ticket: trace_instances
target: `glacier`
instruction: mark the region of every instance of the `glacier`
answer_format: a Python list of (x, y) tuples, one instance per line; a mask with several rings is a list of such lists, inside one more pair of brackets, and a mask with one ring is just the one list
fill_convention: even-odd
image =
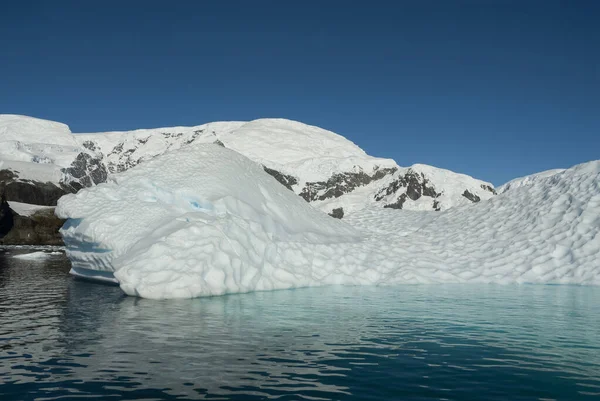
[(509, 191), (482, 202), (457, 207), (435, 213), (367, 207), (341, 220), (330, 217), (284, 187), (257, 163), (234, 151), (215, 144), (198, 144), (165, 153), (120, 173), (109, 176), (107, 182), (61, 197), (56, 208), (57, 216), (68, 220), (61, 230), (74, 275), (116, 282), (126, 294), (152, 299), (185, 298), (335, 284), (350, 285), (386, 285), (406, 283), (521, 283), (600, 284), (600, 161), (585, 163)]

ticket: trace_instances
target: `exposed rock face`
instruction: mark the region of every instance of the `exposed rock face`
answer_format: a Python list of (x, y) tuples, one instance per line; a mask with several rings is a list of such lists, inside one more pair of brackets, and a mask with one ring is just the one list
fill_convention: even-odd
[(377, 169), (371, 176), (363, 171), (354, 172), (350, 172), (335, 174), (326, 181), (312, 182), (307, 182), (299, 195), (309, 202), (312, 202), (317, 200), (321, 201), (332, 198), (336, 198), (353, 191), (359, 187), (367, 185), (374, 181), (380, 180), (387, 175), (393, 174), (398, 169), (394, 168), (385, 168), (381, 169)]
[(55, 206), (59, 198), (64, 195), (66, 191), (52, 182), (45, 183), (31, 180), (25, 180), (19, 179), (15, 173), (9, 170), (0, 170), (0, 192), (4, 193), (7, 200), (12, 201), (38, 205)]
[(39, 210), (31, 216), (21, 216), (12, 211), (13, 225), (10, 231), (0, 238), (0, 244), (7, 245), (63, 245), (62, 238), (59, 233), (59, 229), (65, 222), (54, 215), (54, 209)]
[[(94, 150), (98, 152), (104, 151), (103, 162), (108, 173), (115, 173), (122, 172), (156, 156), (175, 149), (195, 143), (199, 143), (212, 142), (224, 147), (223, 142), (218, 139), (215, 132), (205, 128), (199, 128), (191, 130), (185, 128), (175, 128), (167, 129), (148, 130), (141, 132), (124, 133), (122, 137), (116, 141), (112, 140), (106, 141), (106, 138), (96, 138), (89, 141), (95, 144)], [(96, 141), (101, 140), (100, 144), (92, 141)], [(93, 134), (88, 136), (93, 138)]]
[(13, 212), (10, 208), (8, 203), (4, 194), (0, 195), (0, 239), (10, 232), (14, 225)]
[[(72, 163), (70, 167), (62, 169), (63, 175), (61, 182), (61, 186), (68, 192), (76, 192), (83, 188), (105, 182), (108, 175), (106, 168), (103, 163), (102, 154), (93, 156), (85, 152), (81, 152)], [(83, 144), (92, 149), (96, 149), (92, 142), (86, 142)]]
[(375, 195), (375, 200), (380, 201), (387, 195), (391, 195), (397, 192), (402, 187), (406, 188), (406, 195), (413, 201), (417, 200), (422, 196), (428, 196), (434, 198), (438, 196), (438, 194), (423, 174), (419, 174), (409, 169), (405, 175), (399, 177), (388, 186)]
[(329, 215), (333, 217), (338, 219), (342, 219), (344, 215), (344, 213), (343, 208), (339, 207), (341, 208), (336, 208), (332, 210), (332, 211)]
[(489, 185), (481, 184), (481, 188), (492, 193), (493, 195), (497, 195), (497, 193), (495, 189)]
[(40, 210), (29, 217), (19, 215), (11, 209), (4, 194), (0, 198), (0, 244), (7, 245), (63, 245), (62, 239), (58, 231), (64, 222), (63, 220), (57, 218), (54, 214), (54, 209), (46, 209)]
[(0, 170), (0, 184), (2, 183), (14, 181), (14, 180), (18, 179), (18, 175), (16, 174), (12, 171), (7, 169), (2, 169), (4, 170)]
[(407, 197), (406, 193), (401, 195), (400, 196), (396, 202), (384, 205), (384, 209), (385, 208), (402, 209), (404, 204), (406, 201)]
[[(401, 209), (407, 198), (415, 201), (424, 196), (432, 198), (437, 198), (439, 195), (423, 173), (418, 173), (410, 169), (405, 174), (400, 176), (389, 184), (386, 188), (381, 189), (374, 197), (376, 201), (381, 201), (385, 198), (399, 192), (402, 188), (406, 188), (405, 193), (402, 194), (395, 202), (384, 205), (384, 207), (389, 208)], [(433, 210), (439, 210), (439, 201), (436, 205), (434, 200), (433, 205)]]
[(298, 180), (294, 177), (293, 176), (284, 174), (276, 170), (263, 166), (263, 168), (269, 175), (273, 176), (276, 180), (289, 189), (293, 191), (293, 186), (297, 184)]
[(474, 194), (473, 194), (467, 190), (466, 189), (462, 195), (466, 198), (470, 200), (475, 203), (480, 201), (481, 200), (480, 197)]

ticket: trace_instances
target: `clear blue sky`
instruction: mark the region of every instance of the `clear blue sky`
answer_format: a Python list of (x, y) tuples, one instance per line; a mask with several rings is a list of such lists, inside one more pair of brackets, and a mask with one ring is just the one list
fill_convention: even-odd
[(197, 124), (219, 120), (248, 120), (264, 117), (284, 117), (327, 128), (348, 137), (372, 155), (394, 158), (400, 165), (425, 163), (462, 172), (499, 184), (520, 175), (600, 158), (600, 1), (495, 0), (362, 1), (144, 1), (5, 1), (0, 11), (0, 113), (17, 113), (69, 123), (73, 133)]

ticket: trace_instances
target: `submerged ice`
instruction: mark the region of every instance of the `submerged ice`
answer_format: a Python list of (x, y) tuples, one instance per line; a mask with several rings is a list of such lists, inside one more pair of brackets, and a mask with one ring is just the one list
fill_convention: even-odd
[(112, 176), (108, 182), (61, 198), (56, 211), (59, 217), (69, 219), (61, 231), (75, 274), (116, 281), (127, 294), (150, 298), (177, 298), (333, 284), (375, 284), (455, 282), (600, 284), (600, 162), (590, 162), (513, 190), (487, 201), (442, 212), (415, 212), (385, 209), (366, 209), (339, 221), (317, 210), (265, 173), (261, 166), (234, 151), (215, 145), (197, 145), (164, 154), (125, 172)]

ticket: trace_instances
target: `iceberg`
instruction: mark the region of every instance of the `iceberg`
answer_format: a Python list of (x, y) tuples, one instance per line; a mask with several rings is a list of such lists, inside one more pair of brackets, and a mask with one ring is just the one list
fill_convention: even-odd
[(365, 208), (342, 220), (335, 219), (316, 209), (268, 175), (260, 165), (232, 150), (213, 144), (202, 144), (185, 147), (156, 157), (124, 172), (110, 176), (107, 182), (60, 198), (56, 211), (57, 217), (68, 219), (61, 230), (74, 275), (117, 282), (126, 294), (152, 299), (185, 298), (335, 284), (352, 285), (384, 285), (406, 283), (535, 283), (600, 284), (600, 161), (586, 163), (482, 202), (438, 212), (424, 212), (375, 208)]

